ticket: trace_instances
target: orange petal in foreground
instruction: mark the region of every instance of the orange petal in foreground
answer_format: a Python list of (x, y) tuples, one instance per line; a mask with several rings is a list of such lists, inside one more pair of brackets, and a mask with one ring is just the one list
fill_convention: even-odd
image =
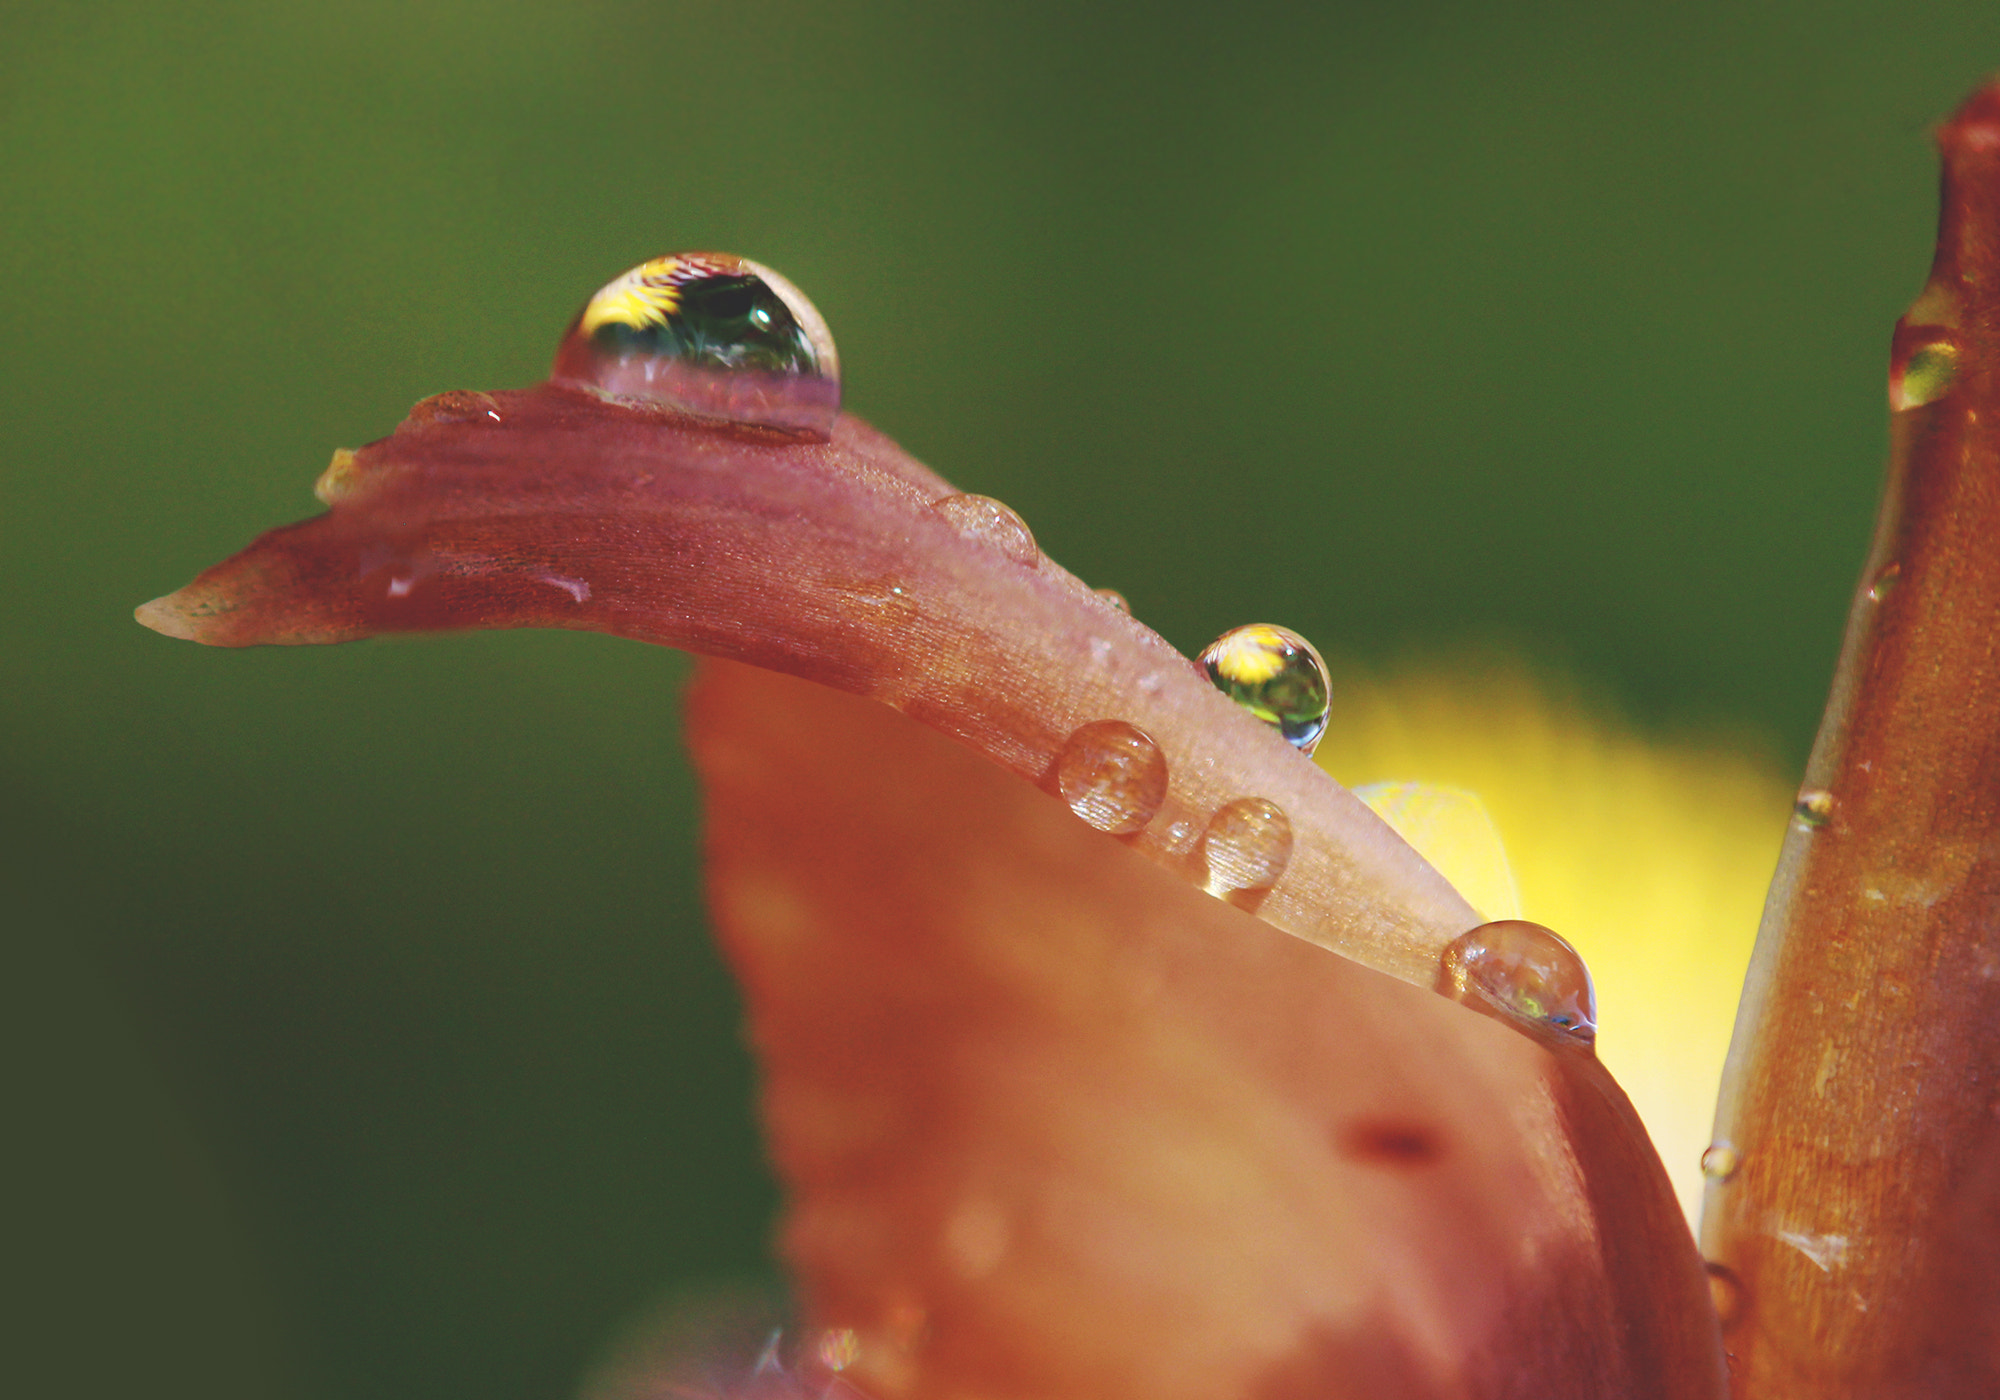
[[(329, 514), (270, 534), (139, 615), (157, 630), (210, 643), (329, 642), (391, 631), (520, 626), (584, 627), (688, 648), (802, 679), (717, 663), (692, 727), (711, 802), (716, 899), (765, 1061), (771, 1146), (794, 1203), (785, 1239), (814, 1323), (855, 1330), (855, 1379), (885, 1397), (1465, 1395), (1718, 1396), (1724, 1386), (1718, 1335), (1700, 1263), (1643, 1128), (1584, 1044), (1522, 1035), (1435, 995), (1443, 954), (1478, 918), (1434, 870), (1282, 738), (1232, 705), (1167, 644), (1047, 559), (1004, 506), (964, 496), (831, 403), (831, 339), (732, 259), (689, 254), (649, 264), (598, 294), (572, 329), (550, 384), (425, 401), (392, 437), (336, 459), (319, 484)], [(1229, 883), (1228, 815), (1247, 799), (1279, 812), (1290, 841), (1265, 851), (1257, 881)], [(680, 362), (716, 336), (675, 337), (696, 312), (741, 330), (748, 372)]]

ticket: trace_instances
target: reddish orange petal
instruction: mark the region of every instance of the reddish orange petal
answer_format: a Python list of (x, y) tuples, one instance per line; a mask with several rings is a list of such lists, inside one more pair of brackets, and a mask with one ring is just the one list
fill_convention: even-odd
[(791, 1199), (782, 1243), (818, 1323), (858, 1330), (862, 1357), (850, 1376), (879, 1396), (1298, 1398), (1458, 1395), (1718, 1396), (1725, 1385), (1703, 1277), (1667, 1183), (1623, 1097), (1587, 1054), (1550, 1052), (1498, 1024), (1285, 935), (1172, 879), (1023, 782), (878, 706), (748, 668), (709, 663), (690, 706), (689, 735), (707, 794), (710, 889), (725, 945), (747, 990), (772, 1150)]

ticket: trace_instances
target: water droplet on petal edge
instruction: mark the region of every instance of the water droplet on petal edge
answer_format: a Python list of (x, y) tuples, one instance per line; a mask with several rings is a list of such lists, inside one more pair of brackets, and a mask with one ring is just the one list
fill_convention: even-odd
[(1741, 1164), (1740, 1156), (1735, 1147), (1727, 1141), (1719, 1140), (1710, 1144), (1701, 1154), (1700, 1169), (1705, 1178), (1718, 1184), (1727, 1182), (1733, 1178)]
[(1280, 806), (1260, 797), (1243, 797), (1223, 805), (1211, 818), (1201, 838), (1199, 853), (1203, 864), (1205, 889), (1212, 895), (1236, 902), (1252, 901), (1269, 891), (1283, 874), (1293, 849), (1293, 834), (1288, 817)]
[(1525, 920), (1502, 920), (1479, 925), (1447, 946), (1440, 958), (1439, 990), (1474, 1008), (1495, 1012), (1526, 1027), (1558, 1035), (1564, 1042), (1587, 1047), (1594, 1045), (1597, 1019), (1594, 992), (1588, 969), (1577, 951), (1550, 928)]
[(1330, 687), (1327, 670), (1316, 649), (1298, 633), (1268, 623), (1237, 627), (1219, 637), (1201, 652), (1197, 663), (1217, 688), (1255, 717), (1279, 729), (1286, 741), (1310, 755), (1324, 735), (1330, 706)]
[(1820, 788), (1801, 791), (1795, 803), (1793, 815), (1795, 824), (1804, 830), (1815, 831), (1823, 829), (1830, 823), (1834, 805), (1833, 794)]
[(776, 272), (757, 263), (725, 254), (689, 252), (658, 257), (612, 280), (589, 299), (558, 347), (551, 379), (617, 398), (650, 402), (706, 418), (827, 438), (839, 413), (840, 398), (838, 356), (823, 318), (798, 289)]
[(932, 503), (932, 509), (953, 525), (961, 535), (988, 545), (1016, 563), (1032, 568), (1039, 564), (1040, 551), (1027, 524), (1011, 507), (993, 498), (970, 494), (956, 494)]
[(1958, 346), (1946, 333), (1937, 333), (1912, 345), (1898, 360), (1892, 362), (1890, 394), (1892, 410), (1902, 411), (1923, 406), (1940, 399), (1951, 390), (1957, 378), (1960, 358)]
[(1115, 835), (1130, 835), (1145, 829), (1164, 802), (1168, 784), (1168, 763), (1155, 741), (1141, 729), (1123, 720), (1104, 720), (1082, 725), (1067, 738), (1054, 763), (1054, 782), (1061, 797), (1078, 817), (1096, 829)]

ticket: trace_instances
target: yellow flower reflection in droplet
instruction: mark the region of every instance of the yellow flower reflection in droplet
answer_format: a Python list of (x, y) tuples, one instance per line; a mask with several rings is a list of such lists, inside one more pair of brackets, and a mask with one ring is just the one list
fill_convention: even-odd
[[(1794, 794), (1774, 761), (1743, 742), (1646, 737), (1568, 688), (1532, 677), (1518, 662), (1488, 661), (1407, 668), (1376, 679), (1335, 664), (1334, 708), (1316, 760), (1348, 786), (1403, 780), (1469, 789), (1480, 796), (1506, 848), (1524, 917), (1556, 929), (1584, 955), (1595, 981), (1600, 1019), (1597, 1052), (1637, 1105), (1689, 1213), (1698, 1206), (1716, 1093), (1743, 976)], [(1449, 878), (1454, 854), (1430, 853)]]

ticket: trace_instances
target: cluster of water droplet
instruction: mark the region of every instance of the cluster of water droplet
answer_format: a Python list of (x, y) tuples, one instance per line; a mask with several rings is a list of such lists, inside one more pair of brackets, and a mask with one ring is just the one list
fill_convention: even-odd
[(611, 281), (588, 300), (558, 347), (551, 379), (623, 399), (651, 402), (701, 417), (822, 437), (830, 435), (841, 404), (838, 358), (829, 330), (816, 309), (787, 279), (758, 263), (724, 254), (689, 252), (655, 258)]
[(1291, 630), (1266, 623), (1237, 627), (1219, 637), (1201, 652), (1197, 662), (1215, 686), (1255, 717), (1277, 728), (1288, 742), (1310, 755), (1325, 733), (1330, 706), (1330, 685), (1325, 664), (1311, 643)]

